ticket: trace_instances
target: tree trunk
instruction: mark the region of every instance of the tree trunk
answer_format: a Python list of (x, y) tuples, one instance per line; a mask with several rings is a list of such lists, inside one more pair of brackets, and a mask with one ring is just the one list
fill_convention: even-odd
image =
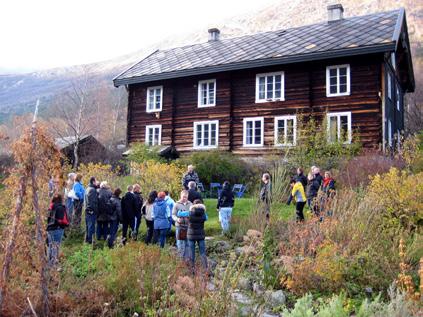
[(23, 206), (23, 199), (26, 193), (27, 179), (26, 175), (20, 176), (15, 207), (11, 229), (9, 233), (9, 240), (6, 247), (4, 257), (3, 265), (0, 278), (0, 317), (2, 312), (3, 303), (8, 282), (10, 273), (10, 266), (12, 261), (17, 235), (18, 237), (18, 228), (20, 220), (20, 216)]
[[(48, 270), (46, 254), (45, 249), (45, 235), (43, 229), (42, 219), (39, 206), (38, 196), (37, 173), (36, 165), (34, 161), (32, 161), (31, 168), (31, 177), (32, 193), (33, 195), (32, 200), (33, 208), (35, 215), (36, 233), (36, 237), (38, 249), (40, 265), (40, 276), (41, 298), (41, 316), (45, 317), (49, 316), (48, 282)], [(31, 136), (32, 146), (32, 154), (36, 156), (36, 116), (34, 116), (34, 120), (32, 126)]]
[(79, 148), (79, 137), (77, 137), (75, 142), (74, 145), (73, 153), (74, 157), (73, 168), (75, 170), (77, 169), (79, 162), (79, 156), (78, 152)]

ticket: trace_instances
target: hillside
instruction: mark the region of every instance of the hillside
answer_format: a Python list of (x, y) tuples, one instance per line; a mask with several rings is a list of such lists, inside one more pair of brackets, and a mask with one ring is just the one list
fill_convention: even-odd
[[(24, 74), (16, 74), (0, 75), (0, 123), (4, 122), (13, 114), (21, 114), (32, 110), (35, 99), (41, 98), (44, 108), (48, 106), (53, 97), (69, 88), (72, 80), (79, 78), (82, 74), (83, 66), (74, 66)], [(334, 2), (325, 0), (311, 0), (306, 3), (301, 0), (283, 0), (264, 8), (260, 11), (240, 16), (236, 16), (231, 19), (223, 21), (216, 21), (215, 26), (220, 28), (222, 37), (229, 37), (314, 23), (326, 20), (326, 6)], [(414, 57), (414, 69), (418, 86), (422, 82), (423, 60), (423, 50), (422, 46), (423, 38), (423, 3), (410, 0), (387, 0), (383, 1), (369, 0), (358, 1), (350, 0), (342, 1), (345, 11), (345, 17), (367, 14), (373, 12), (391, 10), (402, 6), (406, 8), (408, 24)], [(139, 51), (107, 61), (99, 62), (87, 66), (94, 81), (98, 82), (98, 86), (107, 86), (114, 90), (111, 80), (117, 74), (153, 50), (173, 47), (195, 42), (207, 41), (207, 30), (200, 29), (188, 34), (182, 34), (177, 38), (166, 38), (152, 47), (142, 47)]]

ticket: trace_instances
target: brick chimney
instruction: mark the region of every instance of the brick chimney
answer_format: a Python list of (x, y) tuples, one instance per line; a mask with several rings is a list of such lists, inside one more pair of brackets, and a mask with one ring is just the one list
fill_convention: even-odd
[(343, 14), (344, 10), (342, 4), (333, 4), (335, 5), (331, 5), (327, 6), (328, 14), (328, 22), (332, 22), (342, 20), (343, 18)]
[(208, 34), (209, 34), (208, 39), (209, 43), (211, 41), (218, 41), (220, 38), (220, 30), (216, 28), (212, 28), (208, 30)]

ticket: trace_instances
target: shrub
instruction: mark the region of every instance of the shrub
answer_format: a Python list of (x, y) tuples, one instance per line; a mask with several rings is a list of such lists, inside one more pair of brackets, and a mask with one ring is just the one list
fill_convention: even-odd
[(412, 135), (405, 139), (402, 147), (401, 156), (405, 161), (409, 169), (416, 173), (423, 171), (423, 130), (419, 134)]
[(174, 163), (164, 163), (151, 160), (143, 163), (131, 163), (131, 171), (134, 181), (139, 183), (144, 194), (145, 195), (154, 190), (161, 191), (168, 190), (173, 198), (178, 198), (182, 187), (181, 182), (182, 176), (185, 170)]
[(369, 196), (376, 201), (383, 210), (385, 210), (386, 226), (392, 227), (399, 229), (412, 231), (423, 224), (423, 172), (412, 176), (405, 171), (401, 171), (392, 167), (388, 173), (380, 175), (378, 174), (371, 178), (371, 182), (369, 188)]
[(95, 177), (99, 181), (106, 181), (112, 186), (114, 186), (114, 183), (118, 182), (119, 177), (118, 176), (118, 171), (113, 170), (112, 166), (110, 165), (98, 163), (90, 163), (86, 164), (81, 164), (78, 169), (78, 173), (81, 173), (83, 177), (81, 182), (86, 185), (89, 183), (90, 177)]
[(314, 117), (313, 117), (306, 121), (303, 116), (299, 116), (297, 132), (297, 145), (287, 152), (287, 156), (289, 163), (294, 167), (303, 166), (310, 166), (315, 165), (327, 170), (336, 168), (341, 160), (347, 158), (357, 155), (361, 149), (361, 145), (358, 139), (354, 138), (353, 142), (347, 145), (342, 142), (344, 141), (329, 142), (327, 135), (327, 125), (326, 118), (320, 125)]
[(142, 143), (135, 143), (131, 145), (130, 152), (127, 158), (130, 162), (141, 163), (152, 160), (155, 161), (159, 162), (163, 162), (164, 160), (160, 155), (160, 146), (147, 146), (146, 144)]
[(208, 185), (212, 182), (217, 182), (222, 183), (227, 180), (231, 182), (231, 184), (238, 183), (249, 183), (250, 181), (255, 175), (249, 166), (241, 159), (233, 154), (219, 151), (205, 151), (203, 152), (196, 152), (188, 156), (181, 159), (179, 163), (187, 165), (191, 164), (195, 165), (196, 170), (200, 178), (200, 180), (204, 185)]

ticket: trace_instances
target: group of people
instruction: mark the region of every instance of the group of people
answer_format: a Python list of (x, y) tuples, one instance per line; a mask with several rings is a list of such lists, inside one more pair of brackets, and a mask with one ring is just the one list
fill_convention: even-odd
[[(321, 217), (320, 212), (335, 194), (335, 181), (328, 170), (324, 173), (324, 177), (321, 176), (319, 167), (312, 166), (307, 176), (305, 176), (302, 168), (297, 168), (297, 175), (291, 179), (290, 183), (291, 187), (291, 192), (287, 203), (290, 204), (293, 199), (296, 201), (296, 216), (298, 221), (304, 221), (304, 215), (303, 211), (306, 203), (316, 216)], [(320, 191), (322, 193), (321, 197), (318, 197)]]
[[(171, 197), (168, 191), (151, 191), (145, 200), (141, 194), (141, 188), (139, 184), (129, 185), (125, 194), (121, 197), (122, 192), (120, 188), (111, 189), (107, 181), (99, 182), (95, 177), (91, 177), (86, 188), (82, 184), (82, 174), (69, 173), (63, 197), (60, 193), (52, 193), (52, 201), (50, 205), (47, 230), (49, 259), (52, 264), (57, 263), (59, 246), (63, 237), (65, 228), (69, 225), (74, 228), (80, 228), (82, 213), (85, 208), (85, 243), (92, 244), (96, 234), (97, 241), (104, 240), (111, 249), (116, 243), (119, 226), (122, 226), (122, 244), (125, 245), (129, 238), (138, 240), (140, 224), (144, 217), (147, 229), (144, 242), (148, 244), (152, 243), (159, 244), (162, 249), (165, 245), (167, 238), (171, 231), (173, 225), (176, 229), (176, 245), (179, 256), (195, 265), (195, 250), (197, 244), (203, 266), (207, 269), (207, 262), (205, 248), (205, 235), (204, 224), (208, 218), (201, 194), (197, 189), (199, 178), (191, 164), (182, 179), (182, 189), (179, 199), (175, 202)], [(223, 232), (229, 231), (234, 197), (229, 183), (225, 182), (217, 204)]]

